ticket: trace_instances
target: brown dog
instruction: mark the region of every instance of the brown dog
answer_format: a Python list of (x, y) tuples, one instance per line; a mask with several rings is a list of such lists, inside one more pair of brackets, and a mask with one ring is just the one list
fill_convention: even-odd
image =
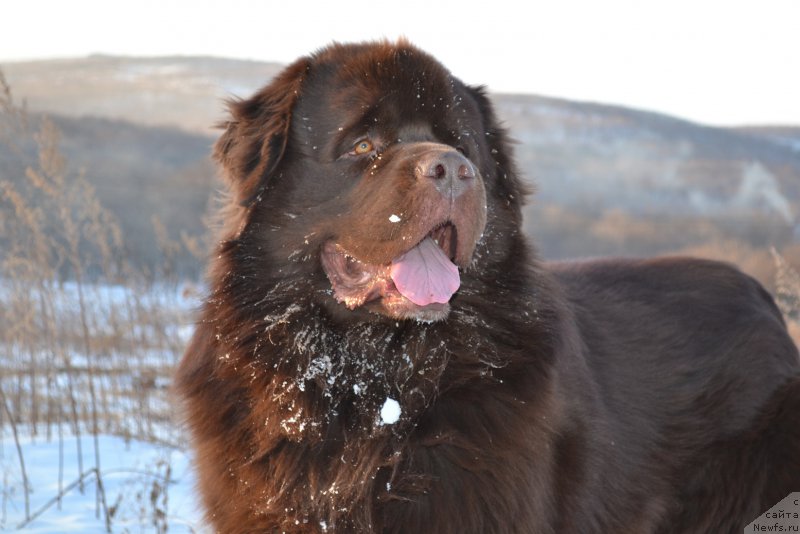
[(231, 104), (231, 117), (215, 151), (233, 194), (221, 240), (210, 270), (210, 293), (177, 376), (193, 438), (207, 519), (219, 532), (553, 533), (736, 532), (800, 485), (800, 367), (798, 353), (770, 296), (754, 281), (728, 265), (680, 258), (545, 266), (537, 261), (519, 228), (526, 189), (516, 174), (507, 140), (482, 89), (464, 85), (427, 54), (404, 42), (331, 46), (296, 62), (252, 98)]

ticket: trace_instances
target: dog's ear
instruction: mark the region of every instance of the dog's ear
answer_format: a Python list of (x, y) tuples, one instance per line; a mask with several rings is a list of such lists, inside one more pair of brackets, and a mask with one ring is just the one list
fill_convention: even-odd
[(478, 106), (484, 122), (485, 130), (485, 138), (489, 146), (490, 154), (494, 164), (497, 178), (497, 190), (499, 195), (510, 205), (521, 207), (525, 202), (526, 197), (533, 191), (519, 176), (513, 155), (513, 150), (505, 128), (501, 127), (490, 101), (483, 86), (467, 86), (468, 90)]
[(292, 114), (303, 80), (309, 67), (309, 59), (302, 58), (285, 69), (269, 84), (249, 99), (229, 101), (230, 120), (222, 124), (225, 131), (216, 143), (214, 149), (214, 157), (220, 164), (238, 202), (245, 206), (249, 205), (257, 198), (280, 163), (287, 145)]

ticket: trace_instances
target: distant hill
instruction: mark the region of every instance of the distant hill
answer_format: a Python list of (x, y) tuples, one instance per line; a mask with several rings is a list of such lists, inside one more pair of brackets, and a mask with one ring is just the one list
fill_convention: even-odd
[(769, 138), (773, 141), (789, 147), (795, 151), (800, 151), (800, 127), (781, 127), (759, 126), (753, 126), (749, 127), (742, 127), (737, 130), (742, 132)]
[[(732, 129), (707, 126), (641, 110), (528, 95), (495, 94), (493, 100), (512, 137), (517, 140), (516, 153), (521, 172), (536, 184), (537, 195), (525, 214), (528, 230), (536, 236), (546, 257), (616, 253), (648, 253), (675, 249), (709, 240), (738, 239), (760, 246), (788, 243), (800, 239), (800, 128), (751, 127)], [(82, 59), (0, 64), (18, 99), (24, 97), (32, 111), (54, 114), (65, 132), (65, 149), (72, 165), (85, 166), (105, 202), (115, 210), (127, 208), (134, 199), (145, 213), (157, 213), (177, 230), (195, 230), (216, 181), (206, 153), (217, 134), (212, 127), (224, 117), (224, 98), (249, 95), (276, 74), (281, 64), (201, 57), (133, 58), (94, 56)], [(139, 235), (149, 220), (120, 217)]]
[(16, 95), (26, 99), (31, 109), (73, 117), (93, 116), (118, 119), (149, 126), (171, 126), (194, 132), (210, 133), (222, 117), (225, 99), (235, 95), (246, 95), (275, 75), (281, 68), (281, 64), (205, 57), (174, 57), (142, 58), (95, 55), (86, 58), (49, 60), (0, 64)]
[[(544, 252), (551, 257), (617, 253), (656, 253), (706, 241), (736, 239), (761, 247), (800, 239), (800, 129), (759, 127), (732, 129), (707, 126), (659, 114), (615, 106), (569, 101), (525, 95), (497, 95), (498, 112), (504, 118), (512, 136), (518, 140), (517, 157), (521, 170), (537, 184), (537, 196), (527, 215), (529, 232), (541, 237)], [(567, 241), (558, 238), (569, 228), (576, 228), (586, 239)], [(613, 245), (604, 239), (614, 232), (629, 237)]]
[[(214, 140), (211, 136), (189, 133), (173, 127), (148, 127), (123, 121), (92, 117), (77, 118), (55, 115), (50, 117), (61, 132), (60, 148), (67, 161), (68, 176), (83, 173), (96, 190), (97, 196), (103, 205), (113, 213), (123, 229), (127, 252), (135, 264), (150, 267), (161, 264), (162, 259), (156, 244), (153, 216), (169, 228), (172, 239), (179, 239), (182, 232), (192, 237), (207, 233), (204, 219), (208, 217), (210, 198), (219, 187), (209, 153)], [(37, 148), (31, 138), (21, 145), (21, 154), (0, 142), (0, 181), (7, 180), (24, 190), (25, 168), (37, 161)], [(181, 273), (196, 275), (198, 271), (197, 261), (189, 256), (177, 259), (176, 267)], [(33, 123), (39, 117), (32, 114)]]
[(752, 128), (730, 129), (706, 126), (659, 114), (613, 106), (575, 102), (531, 96), (498, 95), (496, 99), (499, 110), (512, 134), (519, 142), (518, 153), (520, 164), (540, 186), (541, 199), (598, 210), (611, 205), (642, 215), (670, 213), (677, 215), (693, 214), (726, 216), (756, 212), (773, 216), (790, 226), (798, 221), (800, 193), (800, 128)]

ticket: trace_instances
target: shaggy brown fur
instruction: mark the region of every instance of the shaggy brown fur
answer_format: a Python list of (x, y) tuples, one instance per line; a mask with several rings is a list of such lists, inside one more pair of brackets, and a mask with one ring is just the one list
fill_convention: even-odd
[[(517, 176), (508, 143), (482, 90), (464, 85), (429, 56), (405, 42), (331, 46), (295, 63), (250, 99), (235, 102), (215, 151), (234, 198), (210, 272), (210, 289), (195, 334), (177, 372), (177, 386), (185, 402), (208, 521), (221, 533), (291, 532), (396, 533), (599, 533), (736, 532), (791, 491), (800, 491), (800, 386), (798, 354), (769, 295), (753, 280), (725, 264), (679, 258), (544, 265), (538, 262), (520, 231), (524, 187)], [(403, 254), (430, 237), (460, 273), (460, 288), (447, 302), (415, 303), (399, 292), (393, 270)], [(389, 398), (403, 410), (397, 422), (380, 413)]]

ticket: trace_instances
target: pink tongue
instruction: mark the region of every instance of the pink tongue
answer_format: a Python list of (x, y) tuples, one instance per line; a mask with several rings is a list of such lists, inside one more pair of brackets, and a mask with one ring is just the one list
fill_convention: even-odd
[(428, 237), (415, 247), (394, 260), (391, 266), (390, 275), (400, 293), (415, 304), (423, 306), (433, 303), (447, 303), (460, 286), (460, 279), (457, 266), (452, 263), (432, 238)]

